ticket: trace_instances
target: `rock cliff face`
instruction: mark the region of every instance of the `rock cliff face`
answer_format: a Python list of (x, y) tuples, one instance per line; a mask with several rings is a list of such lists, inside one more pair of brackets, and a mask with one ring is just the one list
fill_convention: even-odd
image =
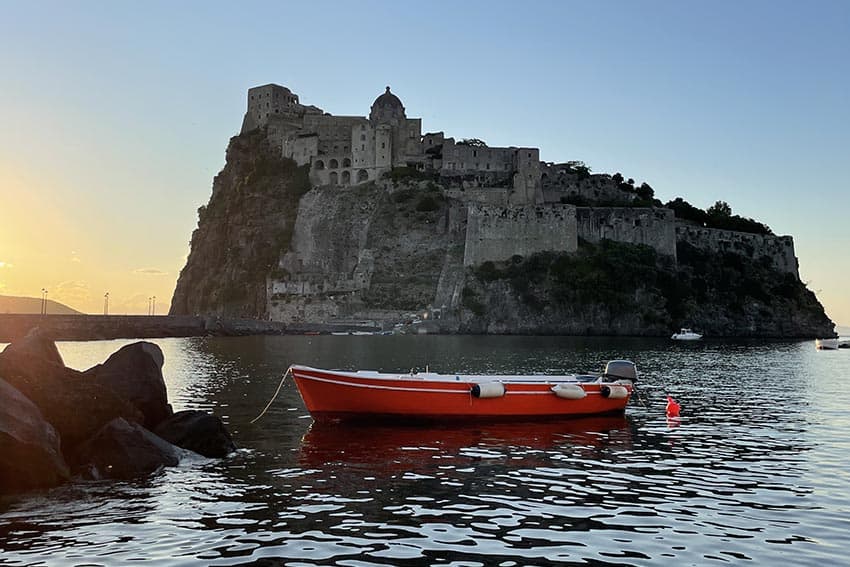
[[(289, 323), (373, 321), (387, 325), (424, 312), (439, 316), (440, 329), (447, 332), (555, 334), (601, 334), (667, 336), (680, 326), (692, 326), (712, 336), (814, 337), (831, 335), (834, 327), (812, 293), (791, 273), (778, 271), (769, 260), (759, 261), (738, 254), (694, 247), (690, 240), (675, 243), (676, 256), (642, 245), (579, 238), (578, 251), (541, 253), (464, 267), (464, 253), (467, 242), (468, 197), (422, 174), (395, 170), (383, 180), (346, 187), (310, 187), (307, 170), (280, 156), (259, 129), (231, 139), (225, 168), (215, 179), (210, 203), (201, 209), (187, 264), (180, 274), (170, 313), (270, 319)], [(644, 227), (645, 218), (629, 224)]]
[(267, 279), (277, 266), (280, 251), (288, 248), (299, 199), (310, 187), (307, 168), (299, 168), (292, 161), (280, 158), (261, 131), (252, 132), (232, 138), (227, 150), (225, 167), (213, 181), (213, 193), (207, 206), (200, 207), (198, 227), (192, 235), (190, 256), (179, 277), (170, 309), (171, 315), (212, 315), (231, 317), (267, 318)]

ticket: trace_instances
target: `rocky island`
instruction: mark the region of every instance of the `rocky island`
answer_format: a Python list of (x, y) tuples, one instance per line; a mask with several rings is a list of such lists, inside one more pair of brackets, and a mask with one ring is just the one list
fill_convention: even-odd
[(834, 326), (813, 293), (800, 281), (792, 236), (776, 236), (768, 226), (733, 214), (730, 206), (720, 201), (704, 212), (679, 198), (663, 205), (650, 187), (619, 174), (594, 174), (583, 162), (541, 163), (537, 147), (491, 147), (479, 139), (456, 140), (439, 132), (422, 134), (421, 119), (407, 117), (405, 107), (389, 87), (372, 104), (369, 116), (335, 116), (303, 103), (288, 88), (272, 84), (250, 89), (241, 133), (230, 140), (223, 169), (215, 178), (209, 203), (201, 207), (186, 266), (181, 272), (171, 305), (171, 314), (262, 319), (290, 324), (367, 322), (383, 329), (416, 318), (428, 318), (439, 332), (664, 336), (686, 324), (714, 337), (812, 337), (833, 335)]

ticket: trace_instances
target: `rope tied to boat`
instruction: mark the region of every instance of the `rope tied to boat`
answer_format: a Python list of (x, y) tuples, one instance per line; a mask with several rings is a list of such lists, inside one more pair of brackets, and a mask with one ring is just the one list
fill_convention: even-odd
[(290, 366), (286, 371), (283, 376), (274, 394), (260, 414), (249, 422), (252, 424), (259, 420), (267, 411), (275, 400), (279, 394), (283, 386), (286, 379), (291, 373), (292, 367)]

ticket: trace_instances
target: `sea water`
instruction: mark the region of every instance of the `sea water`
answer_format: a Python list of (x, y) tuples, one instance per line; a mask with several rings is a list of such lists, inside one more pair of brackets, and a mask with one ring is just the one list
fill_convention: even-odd
[[(846, 564), (850, 536), (850, 399), (846, 379), (850, 374), (850, 351), (815, 351), (814, 342), (710, 341), (683, 344), (665, 340), (614, 338), (408, 336), (282, 337), (156, 339), (166, 357), (164, 372), (173, 408), (209, 410), (225, 420), (241, 450), (224, 460), (193, 459), (139, 481), (77, 483), (0, 500), (0, 565), (124, 565), (139, 560), (154, 565), (235, 565), (239, 564), (436, 565), (829, 565)], [(262, 420), (250, 423), (273, 395), (287, 366), (294, 363), (330, 368), (410, 372), (416, 369), (450, 373), (558, 373), (600, 370), (607, 359), (630, 358), (639, 366), (639, 397), (632, 400), (625, 416), (532, 423), (453, 425), (314, 426), (293, 384), (287, 382)], [(85, 370), (130, 341), (59, 342), (67, 366)], [(681, 419), (665, 418), (666, 392), (682, 403)]]

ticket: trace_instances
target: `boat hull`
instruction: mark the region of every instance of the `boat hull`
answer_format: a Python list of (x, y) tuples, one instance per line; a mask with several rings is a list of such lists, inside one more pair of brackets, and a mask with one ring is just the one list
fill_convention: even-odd
[(607, 385), (602, 383), (581, 383), (586, 395), (580, 399), (568, 399), (557, 396), (552, 391), (552, 383), (527, 381), (520, 383), (504, 382), (504, 395), (497, 397), (475, 397), (472, 392), (474, 386), (483, 381), (469, 381), (459, 378), (455, 381), (443, 381), (419, 379), (414, 375), (401, 375), (392, 379), (356, 375), (303, 367), (292, 367), (294, 380), (309, 412), (318, 421), (357, 420), (406, 420), (429, 421), (466, 420), (523, 420), (623, 414), (632, 392), (632, 383), (624, 384), (627, 394), (621, 398), (607, 397), (602, 393)]

